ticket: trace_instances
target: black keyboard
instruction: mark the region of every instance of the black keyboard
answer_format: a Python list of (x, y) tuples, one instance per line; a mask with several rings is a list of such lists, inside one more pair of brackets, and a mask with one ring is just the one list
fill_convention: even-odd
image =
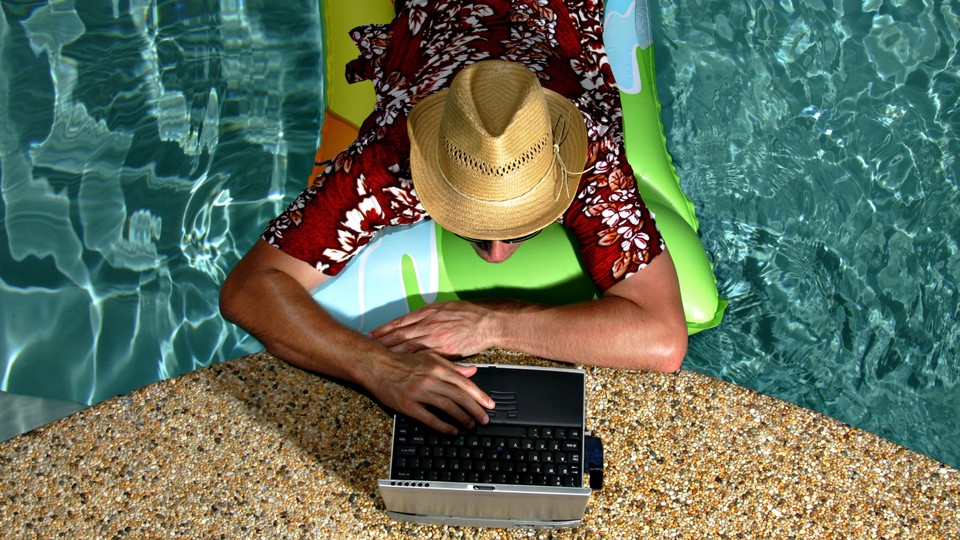
[(452, 436), (437, 433), (406, 417), (397, 416), (390, 480), (409, 481), (438, 481), (546, 486), (582, 487), (582, 431), (578, 428), (545, 426), (541, 427), (526, 427), (513, 425), (489, 424)]

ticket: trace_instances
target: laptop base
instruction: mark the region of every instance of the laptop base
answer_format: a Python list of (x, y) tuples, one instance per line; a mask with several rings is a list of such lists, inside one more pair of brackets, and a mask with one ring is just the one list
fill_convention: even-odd
[(582, 525), (582, 520), (552, 521), (554, 522), (498, 518), (463, 517), (447, 516), (427, 516), (389, 511), (388, 515), (395, 521), (402, 521), (420, 524), (426, 524), (452, 526), (460, 526), (484, 528), (511, 528), (534, 529), (571, 529)]

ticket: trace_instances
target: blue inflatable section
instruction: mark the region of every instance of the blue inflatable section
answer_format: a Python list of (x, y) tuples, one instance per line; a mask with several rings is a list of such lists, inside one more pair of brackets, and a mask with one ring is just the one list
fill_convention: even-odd
[[(428, 220), (412, 226), (396, 227), (380, 234), (355, 257), (336, 278), (329, 280), (318, 288), (313, 295), (316, 301), (321, 305), (335, 318), (349, 328), (365, 332), (411, 311), (408, 295), (414, 297), (418, 305), (436, 301), (440, 286), (439, 273), (440, 269), (436, 225)], [(408, 291), (404, 282), (404, 259), (412, 265), (418, 291)]]
[(640, 93), (642, 89), (636, 50), (648, 48), (652, 43), (652, 38), (647, 0), (608, 0), (605, 6), (604, 25), (604, 43), (615, 78), (621, 91), (625, 93), (634, 94)]

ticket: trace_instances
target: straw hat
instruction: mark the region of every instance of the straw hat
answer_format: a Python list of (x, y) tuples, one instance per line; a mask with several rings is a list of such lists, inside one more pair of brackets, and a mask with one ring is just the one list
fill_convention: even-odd
[(408, 118), (408, 130), (411, 142), (411, 169), (414, 186), (425, 210), (441, 226), (461, 236), (491, 240), (501, 240), (523, 236), (544, 228), (563, 214), (575, 197), (586, 156), (586, 131), (582, 114), (572, 102), (555, 92), (542, 88), (534, 74), (521, 64), (489, 59), (464, 68), (453, 80), (450, 87), (426, 98), (413, 107)]

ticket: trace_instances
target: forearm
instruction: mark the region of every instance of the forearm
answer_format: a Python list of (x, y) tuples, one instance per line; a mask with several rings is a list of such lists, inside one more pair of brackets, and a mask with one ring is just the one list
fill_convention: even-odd
[(300, 368), (359, 384), (365, 385), (364, 375), (370, 372), (363, 365), (380, 360), (390, 352), (364, 335), (342, 326), (320, 307), (299, 282), (279, 270), (265, 270), (256, 273), (231, 275), (221, 292), (221, 309), (225, 317), (256, 337), (272, 354)]
[(389, 408), (410, 416), (438, 430), (455, 434), (456, 427), (437, 417), (435, 411), (441, 410), (462, 426), (471, 427), (474, 423), (488, 421), (485, 410), (495, 406), (491, 399), (469, 380), (476, 368), (456, 365), (437, 355), (427, 352), (416, 354), (396, 353), (367, 336), (342, 326), (319, 306), (308, 292), (317, 279), (303, 270), (302, 266), (286, 266), (299, 277), (261, 263), (276, 253), (255, 248), (252, 262), (242, 261), (226, 280), (221, 292), (221, 310), (225, 318), (236, 323), (258, 338), (271, 353), (295, 366), (358, 384)]
[(432, 304), (389, 322), (371, 332), (379, 342), (398, 352), (432, 351), (450, 357), (466, 357), (491, 347), (499, 347), (566, 362), (623, 368), (671, 372), (678, 370), (687, 351), (687, 331), (676, 273), (669, 254), (665, 252), (640, 273), (625, 279), (612, 287), (598, 300), (561, 306), (542, 306), (513, 301), (455, 302)]
[(490, 318), (490, 332), (495, 346), (548, 358), (575, 363), (621, 368), (672, 372), (679, 368), (686, 351), (686, 330), (677, 328), (676, 322), (662, 319), (658, 315), (644, 310), (628, 299), (615, 296), (608, 296), (598, 300), (561, 306), (544, 306), (524, 304), (499, 304)]

